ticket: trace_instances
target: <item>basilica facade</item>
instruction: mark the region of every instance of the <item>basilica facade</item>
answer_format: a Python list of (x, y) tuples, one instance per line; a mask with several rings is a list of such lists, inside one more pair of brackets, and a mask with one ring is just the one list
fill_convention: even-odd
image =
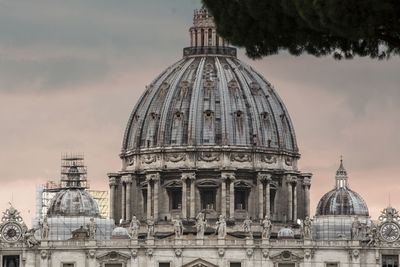
[(29, 230), (17, 209), (11, 206), (3, 215), (0, 227), (0, 254), (2, 267), (33, 266), (50, 267), (262, 267), (328, 267), (373, 266), (398, 267), (400, 251), (400, 216), (395, 208), (387, 206), (376, 220), (370, 218), (367, 204), (358, 193), (349, 188), (349, 176), (341, 159), (336, 175), (332, 173), (332, 190), (321, 197), (314, 217), (310, 212), (310, 191), (312, 174), (298, 170), (297, 163), (300, 158), (295, 132), (287, 109), (274, 88), (261, 74), (237, 58), (235, 49), (217, 35), (212, 16), (204, 8), (194, 12), (194, 23), (190, 30), (190, 46), (183, 49), (183, 58), (166, 69), (149, 84), (130, 115), (123, 139), (121, 153), (122, 169), (108, 174), (110, 190), (110, 218), (101, 217), (97, 204), (86, 190), (84, 177), (72, 158), (63, 173), (60, 191), (54, 196), (45, 216), (33, 219), (33, 228)]

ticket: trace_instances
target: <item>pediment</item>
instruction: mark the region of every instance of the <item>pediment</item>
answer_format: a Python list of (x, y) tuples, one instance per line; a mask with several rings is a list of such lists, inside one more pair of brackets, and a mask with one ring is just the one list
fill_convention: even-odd
[(181, 267), (218, 267), (217, 265), (210, 263), (202, 259), (197, 259), (184, 265)]
[(131, 258), (130, 255), (114, 251), (109, 251), (111, 252), (103, 253), (96, 257), (98, 261), (116, 262), (125, 262), (129, 259)]
[(270, 258), (270, 259), (274, 261), (285, 262), (296, 262), (300, 261), (305, 257), (300, 255), (299, 255), (292, 252), (292, 251), (285, 250), (275, 254), (271, 255)]

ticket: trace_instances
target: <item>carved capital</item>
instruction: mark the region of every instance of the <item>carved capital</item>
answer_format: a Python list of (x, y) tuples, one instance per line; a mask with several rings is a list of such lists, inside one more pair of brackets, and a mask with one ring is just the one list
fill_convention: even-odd
[(196, 178), (196, 174), (193, 172), (189, 172), (191, 173), (182, 173), (181, 178), (183, 181), (188, 180), (195, 180)]
[(311, 178), (307, 177), (306, 176), (303, 180), (303, 185), (306, 187), (310, 187), (311, 185)]
[(109, 186), (112, 187), (117, 185), (117, 179), (114, 177), (110, 177), (109, 180)]
[(121, 180), (123, 183), (128, 184), (128, 183), (132, 183), (132, 179), (130, 175), (128, 176), (123, 176)]
[(230, 180), (234, 181), (235, 179), (235, 174), (231, 172), (224, 172), (222, 173), (221, 174), (221, 179), (224, 180)]
[(267, 173), (258, 173), (257, 177), (259, 181), (264, 182), (270, 182), (272, 179), (272, 175)]
[(296, 184), (297, 182), (297, 177), (292, 175), (287, 175), (286, 178), (286, 182), (292, 184)]
[(150, 173), (152, 174), (147, 174), (146, 176), (146, 180), (147, 182), (152, 181), (159, 181), (160, 177), (160, 174), (158, 173)]

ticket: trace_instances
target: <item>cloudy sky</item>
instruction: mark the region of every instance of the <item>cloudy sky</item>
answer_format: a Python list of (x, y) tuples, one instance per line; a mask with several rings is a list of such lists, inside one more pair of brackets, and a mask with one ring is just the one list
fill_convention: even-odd
[[(92, 188), (108, 189), (106, 173), (120, 170), (119, 154), (124, 128), (131, 110), (147, 84), (166, 67), (181, 58), (182, 48), (189, 44), (188, 29), (192, 20), (193, 9), (200, 7), (200, 0), (122, 0), (118, 1), (100, 0), (75, 0), (65, 1), (43, 0), (0, 0), (0, 180), (0, 209), (4, 210), (11, 200), (23, 213), (27, 222), (35, 210), (35, 187), (59, 176), (61, 154), (67, 152), (80, 152), (85, 154)], [(364, 197), (374, 218), (388, 205), (390, 194), (392, 205), (400, 209), (399, 155), (400, 147), (400, 58), (394, 58), (388, 61), (377, 61), (366, 58), (349, 61), (336, 61), (330, 58), (316, 58), (308, 56), (294, 57), (283, 54), (256, 61), (249, 60), (241, 51), (240, 58), (252, 65), (270, 81), (284, 100), (293, 120), (302, 157), (300, 164), (301, 171), (313, 172), (312, 197), (311, 207), (313, 212), (320, 197), (333, 187), (335, 172), (342, 154), (349, 174), (351, 187)]]

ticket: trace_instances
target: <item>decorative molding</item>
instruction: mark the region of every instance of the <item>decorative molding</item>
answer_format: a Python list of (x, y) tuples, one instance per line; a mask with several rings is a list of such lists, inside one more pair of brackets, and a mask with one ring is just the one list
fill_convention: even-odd
[(171, 162), (175, 163), (186, 160), (186, 154), (184, 153), (171, 153), (166, 155), (166, 160), (167, 162)]
[(115, 251), (111, 251), (98, 255), (96, 258), (97, 260), (101, 262), (122, 262), (126, 263), (131, 257), (130, 255), (123, 253)]
[(252, 157), (251, 154), (245, 153), (232, 153), (230, 159), (231, 157), (231, 161), (242, 162), (250, 162), (252, 161)]
[(261, 154), (261, 161), (269, 164), (273, 164), (277, 163), (277, 157), (273, 155), (267, 155), (263, 154), (262, 156)]
[(219, 161), (220, 159), (220, 153), (208, 152), (201, 152), (199, 155), (198, 159), (199, 161), (210, 162)]
[(152, 154), (145, 154), (147, 155), (142, 155), (141, 158), (141, 162), (144, 164), (150, 164), (157, 161), (157, 156)]

